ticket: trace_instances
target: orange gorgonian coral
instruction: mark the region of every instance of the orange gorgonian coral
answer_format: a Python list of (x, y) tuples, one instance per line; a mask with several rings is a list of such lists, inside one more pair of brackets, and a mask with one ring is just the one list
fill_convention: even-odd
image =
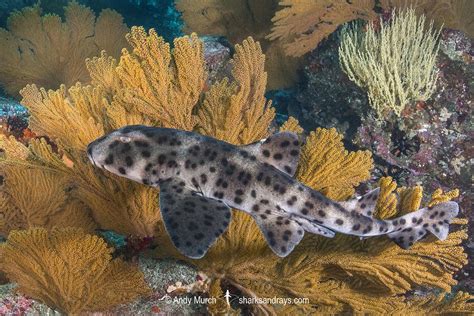
[(45, 228), (32, 228), (22, 231), (11, 231), (6, 242), (0, 246), (0, 269), (4, 271), (9, 279), (18, 284), (19, 291), (35, 299), (39, 300), (60, 311), (70, 314), (78, 314), (82, 312), (103, 310), (122, 303), (128, 302), (140, 296), (149, 294), (150, 290), (144, 280), (143, 275), (137, 268), (119, 259), (112, 259), (112, 249), (108, 247), (105, 241), (97, 236), (87, 234), (79, 228), (55, 228), (48, 232)]
[(265, 68), (268, 73), (268, 82), (266, 89), (270, 90), (288, 87), (292, 86), (299, 80), (297, 71), (300, 67), (302, 63), (301, 59), (286, 56), (281, 43), (268, 41), (265, 37), (270, 31), (272, 24), (271, 20), (274, 13), (278, 6), (278, 0), (259, 0), (255, 1), (241, 0), (228, 0), (224, 1), (216, 0), (177, 0), (176, 5), (177, 9), (182, 12), (182, 17), (185, 22), (185, 31), (191, 31), (196, 32), (201, 35), (211, 35), (224, 36), (233, 44), (239, 43), (249, 36), (259, 41), (266, 56)]
[(335, 31), (339, 25), (357, 19), (371, 19), (377, 16), (374, 11), (375, 4), (375, 0), (355, 0), (351, 1), (341, 0), (286, 0), (279, 3), (283, 8), (276, 12), (272, 20), (274, 24), (272, 31), (268, 36), (269, 39), (274, 40), (278, 39), (283, 42), (286, 54), (290, 56), (300, 56), (312, 50), (325, 38)]
[(7, 24), (7, 29), (0, 29), (0, 84), (11, 96), (17, 96), (20, 90), (28, 84), (34, 83), (46, 88), (57, 88), (62, 84), (72, 85), (78, 81), (89, 82), (90, 78), (84, 63), (85, 59), (96, 55), (102, 50), (106, 50), (111, 56), (118, 56), (122, 48), (127, 46), (124, 36), (128, 30), (120, 14), (110, 9), (103, 10), (97, 19), (92, 10), (74, 1), (65, 6), (65, 18), (63, 22), (58, 15), (47, 15), (41, 16), (40, 6), (27, 7), (18, 12), (14, 12), (9, 18)]

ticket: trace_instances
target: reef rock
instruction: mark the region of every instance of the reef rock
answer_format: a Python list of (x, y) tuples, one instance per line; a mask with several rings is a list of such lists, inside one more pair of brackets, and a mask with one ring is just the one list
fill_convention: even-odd
[(444, 30), (442, 34), (442, 43), (437, 62), (439, 73), (437, 89), (431, 98), (425, 102), (417, 102), (406, 106), (399, 120), (390, 117), (380, 125), (371, 115), (363, 117), (355, 141), (360, 146), (368, 148), (395, 168), (394, 176), (405, 185), (411, 185), (423, 181), (427, 190), (442, 187), (460, 188), (462, 198), (461, 205), (466, 207), (472, 205), (473, 200), (470, 191), (470, 178), (468, 168), (473, 161), (473, 123), (471, 119), (473, 112), (472, 101), (474, 97), (472, 89), (474, 70), (472, 41), (459, 31)]
[(339, 39), (336, 31), (308, 55), (303, 73), (303, 83), (298, 86), (296, 90), (296, 98), (297, 102), (290, 103), (288, 110), (288, 114), (298, 118), (302, 127), (306, 130), (313, 130), (318, 127), (334, 127), (340, 132), (344, 133), (346, 138), (352, 138), (355, 134), (361, 122), (360, 118), (370, 109), (367, 96), (365, 92), (352, 82), (342, 70), (339, 64), (338, 51)]
[(207, 87), (209, 87), (214, 83), (221, 80), (225, 77), (231, 77), (231, 65), (229, 62), (231, 59), (231, 46), (224, 38), (215, 36), (204, 36), (199, 38), (203, 41), (204, 47), (204, 57), (207, 73), (208, 71), (207, 83)]
[(23, 136), (24, 132), (28, 125), (28, 113), (26, 109), (16, 101), (13, 99), (0, 96), (0, 133), (11, 134), (20, 139)]
[[(200, 293), (206, 289), (207, 281), (205, 277), (200, 274), (191, 266), (181, 261), (170, 259), (164, 259), (156, 260), (148, 258), (140, 257), (139, 262), (139, 266), (145, 277), (145, 282), (154, 290), (152, 295), (129, 304), (121, 305), (110, 312), (115, 315), (148, 315), (152, 314), (167, 315), (202, 315), (206, 314), (206, 304), (199, 304)], [(201, 300), (205, 301), (204, 293)]]

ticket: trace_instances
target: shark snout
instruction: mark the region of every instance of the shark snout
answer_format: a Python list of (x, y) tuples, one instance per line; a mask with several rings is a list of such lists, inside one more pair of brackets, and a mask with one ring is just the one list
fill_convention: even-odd
[(101, 144), (107, 136), (103, 136), (88, 144), (86, 151), (87, 151), (87, 155), (92, 164), (98, 167), (101, 167), (101, 164), (96, 163), (100, 160), (100, 150)]
[(88, 158), (93, 165), (96, 166), (97, 166), (96, 162), (94, 160), (93, 156), (93, 152), (94, 142), (91, 142), (87, 147), (87, 154)]

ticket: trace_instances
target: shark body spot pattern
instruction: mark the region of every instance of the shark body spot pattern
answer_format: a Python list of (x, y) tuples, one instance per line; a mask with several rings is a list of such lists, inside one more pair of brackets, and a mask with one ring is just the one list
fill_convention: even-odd
[(344, 202), (333, 201), (293, 178), (299, 159), (300, 143), (296, 134), (284, 132), (273, 135), (264, 140), (240, 147), (209, 137), (190, 132), (172, 129), (132, 125), (119, 129), (92, 142), (87, 149), (90, 161), (96, 166), (123, 177), (148, 185), (160, 188), (160, 205), (162, 218), (173, 243), (181, 253), (192, 258), (202, 258), (215, 241), (225, 232), (231, 220), (231, 208), (242, 211), (251, 215), (259, 227), (270, 248), (280, 257), (288, 256), (307, 232), (332, 238), (336, 232), (365, 237), (386, 235), (401, 247), (408, 248), (430, 232), (440, 239), (447, 238), (450, 222), (458, 213), (458, 205), (454, 202), (445, 202), (430, 208), (422, 209), (391, 220), (379, 220), (372, 217), (379, 193), (379, 189), (372, 190), (363, 196)]

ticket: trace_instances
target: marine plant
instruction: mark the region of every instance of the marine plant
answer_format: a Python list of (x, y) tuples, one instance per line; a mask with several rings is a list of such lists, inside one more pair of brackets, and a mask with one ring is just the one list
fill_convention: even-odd
[(63, 22), (58, 15), (53, 14), (41, 16), (41, 10), (39, 5), (24, 8), (11, 14), (7, 22), (7, 29), (0, 28), (0, 84), (11, 96), (18, 96), (19, 91), (27, 84), (34, 83), (46, 88), (58, 88), (60, 84), (72, 85), (78, 81), (89, 82), (90, 78), (84, 63), (85, 58), (95, 56), (103, 49), (113, 56), (118, 56), (122, 48), (127, 46), (124, 36), (129, 30), (123, 22), (121, 15), (110, 9), (103, 10), (97, 18), (91, 9), (72, 1), (65, 8)]
[(17, 230), (10, 232), (7, 242), (0, 246), (0, 266), (10, 280), (18, 284), (18, 290), (27, 295), (39, 300), (60, 311), (69, 314), (78, 314), (82, 312), (102, 310), (119, 304), (128, 302), (140, 296), (150, 294), (150, 289), (144, 281), (143, 275), (139, 269), (119, 259), (112, 259), (112, 249), (108, 247), (105, 241), (97, 236), (85, 233), (81, 228), (54, 228), (49, 231), (44, 228), (31, 228), (27, 230)]
[(393, 11), (390, 22), (386, 23), (380, 20), (380, 30), (376, 31), (373, 23), (369, 23), (365, 31), (363, 32), (357, 23), (342, 29), (339, 51), (340, 66), (352, 81), (367, 91), (370, 104), (381, 118), (391, 110), (399, 117), (406, 104), (411, 101), (424, 101), (428, 99), (436, 88), (437, 73), (435, 65), (439, 46), (439, 38), (440, 30), (434, 30), (432, 21), (427, 28), (424, 15), (417, 17), (413, 8), (400, 11)]
[[(55, 150), (44, 141), (36, 141), (15, 151), (13, 142), (4, 142), (7, 159), (0, 162), (3, 168), (29, 168), (55, 174), (71, 185), (66, 197), (81, 203), (84, 210), (88, 210), (98, 227), (138, 235), (154, 235), (158, 246), (155, 255), (159, 257), (169, 256), (185, 260), (195, 265), (213, 279), (211, 286), (213, 295), (221, 295), (222, 287), (235, 289), (244, 296), (256, 298), (273, 297), (309, 298), (307, 304), (281, 306), (265, 304), (253, 306), (256, 311), (273, 313), (350, 312), (360, 313), (407, 312), (418, 311), (428, 304), (435, 310), (464, 311), (474, 308), (467, 302), (472, 296), (461, 293), (450, 299), (442, 299), (455, 283), (452, 275), (467, 261), (460, 242), (467, 237), (464, 228), (451, 233), (446, 241), (419, 243), (409, 250), (403, 250), (383, 237), (364, 240), (347, 236), (336, 236), (333, 240), (311, 235), (306, 237), (289, 257), (279, 259), (271, 252), (255, 223), (246, 213), (236, 211), (228, 230), (217, 242), (203, 259), (193, 260), (179, 256), (164, 230), (159, 213), (157, 190), (102, 172), (87, 161), (85, 150), (87, 143), (118, 127), (129, 124), (144, 124), (194, 130), (238, 145), (252, 143), (271, 134), (275, 111), (264, 97), (267, 75), (264, 69), (265, 57), (259, 44), (249, 37), (237, 46), (233, 61), (232, 79), (223, 79), (204, 92), (205, 73), (201, 41), (195, 36), (176, 38), (173, 50), (152, 30), (134, 27), (126, 37), (133, 50), (124, 50), (119, 62), (105, 53), (86, 62), (93, 82), (86, 86), (79, 84), (50, 91), (31, 85), (22, 90), (23, 102), (31, 112), (31, 128), (39, 135), (48, 135), (59, 147)], [(344, 200), (352, 196), (357, 185), (369, 178), (373, 159), (368, 151), (347, 152), (339, 135), (334, 129), (317, 129), (306, 138), (296, 176), (299, 180), (333, 199)], [(401, 198), (397, 204), (396, 184), (388, 178), (380, 182), (382, 192), (377, 208), (377, 216), (384, 218), (415, 210), (421, 206), (421, 188), (399, 189)], [(421, 299), (409, 299), (404, 294), (419, 287), (435, 287), (444, 293)], [(280, 129), (303, 132), (296, 120), (291, 118)], [(456, 192), (444, 195), (438, 192), (432, 203), (453, 198)], [(8, 152), (21, 152), (19, 158), (8, 158)], [(7, 175), (3, 189), (12, 186)]]

